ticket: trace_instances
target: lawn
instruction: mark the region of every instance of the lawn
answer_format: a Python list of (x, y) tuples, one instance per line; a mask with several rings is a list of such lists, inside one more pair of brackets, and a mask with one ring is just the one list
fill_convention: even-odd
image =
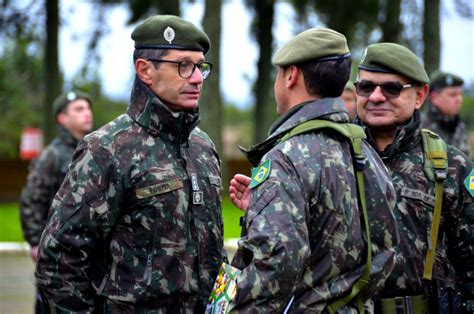
[[(9, 203), (5, 204), (0, 204), (0, 242), (23, 242), (23, 239), (20, 222), (18, 204), (14, 203)], [(240, 237), (240, 232), (239, 219), (243, 214), (240, 210), (233, 206), (226, 196), (223, 200), (224, 235), (225, 239), (232, 238), (236, 238)]]

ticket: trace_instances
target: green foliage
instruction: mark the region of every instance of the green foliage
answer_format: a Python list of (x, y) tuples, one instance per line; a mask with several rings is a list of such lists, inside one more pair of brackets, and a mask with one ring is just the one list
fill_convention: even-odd
[[(24, 241), (21, 228), (18, 203), (8, 203), (6, 204), (0, 204), (0, 242), (22, 242)], [(239, 224), (241, 215), (243, 217), (243, 212), (233, 206), (228, 197), (223, 197), (223, 204), (222, 202), (224, 225), (224, 239), (233, 238), (239, 238), (240, 236), (241, 229)]]
[(474, 131), (474, 96), (470, 96), (464, 95), (463, 105), (461, 109), (461, 113), (460, 114), (462, 119), (466, 124), (468, 130), (470, 131)]
[(0, 142), (0, 158), (16, 158), (18, 155), (21, 130), (27, 126), (34, 126), (39, 127), (43, 117), (41, 109), (41, 102), (44, 97), (44, 86), (42, 86), (42, 63), (41, 54), (37, 51), (34, 43), (28, 38), (20, 37), (13, 41), (8, 41), (4, 42), (4, 48), (0, 57), (0, 114), (2, 122), (0, 125), (0, 132), (2, 140)]

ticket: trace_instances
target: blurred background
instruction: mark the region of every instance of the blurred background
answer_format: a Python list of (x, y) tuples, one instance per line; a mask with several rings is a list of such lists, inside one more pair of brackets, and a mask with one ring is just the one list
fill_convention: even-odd
[[(206, 81), (200, 104), (202, 121), (200, 127), (207, 131), (218, 147), (223, 163), (223, 173), (226, 179), (237, 172), (249, 174), (250, 166), (237, 151), (236, 144), (248, 146), (265, 138), (270, 124), (276, 118), (273, 91), (275, 69), (271, 64), (271, 56), (282, 44), (298, 33), (310, 27), (326, 26), (346, 34), (353, 58), (353, 73), (351, 80), (355, 80), (357, 64), (365, 46), (371, 43), (385, 41), (401, 43), (416, 53), (424, 63), (428, 73), (438, 69), (454, 73), (464, 78), (464, 102), (460, 117), (466, 122), (474, 148), (474, 3), (470, 0), (280, 0), (172, 0), (0, 0), (0, 241), (4, 244), (0, 253), (0, 313), (27, 313), (32, 311), (33, 280), (32, 276), (33, 266), (27, 255), (18, 256), (18, 252), (26, 252), (20, 228), (17, 202), (26, 177), (30, 156), (20, 154), (20, 140), (33, 130), (42, 137), (44, 147), (56, 135), (57, 127), (52, 112), (52, 102), (57, 95), (73, 88), (82, 90), (90, 94), (93, 101), (94, 123), (95, 129), (115, 118), (126, 109), (134, 76), (132, 59), (133, 45), (130, 35), (137, 23), (153, 14), (172, 14), (181, 16), (202, 27), (211, 39), (212, 47), (206, 58), (214, 64), (212, 76)], [(232, 239), (239, 236), (238, 218), (241, 214), (224, 197), (225, 236)]]

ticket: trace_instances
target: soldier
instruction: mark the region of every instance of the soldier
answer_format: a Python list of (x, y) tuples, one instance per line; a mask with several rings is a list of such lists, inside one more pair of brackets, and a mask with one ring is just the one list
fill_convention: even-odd
[(60, 186), (65, 176), (74, 151), (79, 141), (92, 130), (93, 121), (90, 98), (85, 94), (78, 91), (71, 91), (57, 97), (53, 104), (53, 109), (55, 118), (60, 127), (59, 134), (43, 151), (39, 157), (30, 164), (26, 185), (23, 189), (20, 204), (20, 211), (22, 227), (25, 240), (30, 244), (32, 260), (36, 262), (39, 241), (47, 220), (48, 214), (53, 198)]
[(432, 75), (429, 94), (426, 101), (428, 107), (426, 111), (422, 116), (422, 126), (433, 131), (446, 141), (447, 144), (452, 145), (458, 148), (467, 155), (470, 156), (470, 149), (467, 130), (465, 124), (460, 118), (459, 113), (462, 105), (463, 99), (462, 89), (464, 82), (460, 77), (450, 73), (440, 72), (436, 72)]
[[(387, 313), (458, 313), (460, 305), (458, 291), (462, 292), (467, 306), (474, 297), (474, 239), (472, 230), (474, 223), (474, 206), (471, 201), (474, 190), (474, 174), (470, 160), (454, 146), (437, 145), (443, 142), (432, 132), (421, 132), (420, 109), (428, 93), (429, 79), (420, 61), (411, 51), (400, 45), (391, 43), (381, 43), (368, 46), (361, 61), (356, 85), (358, 122), (365, 129), (369, 142), (379, 154), (391, 173), (397, 196), (396, 216), (399, 227), (401, 242), (395, 266), (379, 296), (379, 312)], [(465, 307), (470, 314), (474, 308)]]
[(210, 47), (208, 36), (194, 25), (175, 16), (162, 15), (150, 17), (134, 29), (131, 37), (135, 42), (134, 58), (136, 74), (130, 102), (127, 112), (86, 137), (78, 146), (69, 171), (53, 202), (51, 216), (41, 240), (36, 278), (51, 311), (89, 312), (102, 310), (108, 313), (136, 312), (199, 313), (203, 311), (219, 267), (227, 259), (223, 245), (223, 226), (220, 203), (221, 183), (219, 157), (208, 135), (195, 126), (199, 123), (198, 102), (204, 80), (210, 75), (211, 65), (204, 57)]
[[(394, 263), (394, 247), (398, 242), (396, 223), (391, 211), (394, 206), (394, 191), (387, 172), (381, 161), (367, 143), (360, 142), (365, 162), (353, 164), (354, 158), (350, 141), (336, 130), (350, 125), (348, 114), (339, 97), (350, 75), (351, 60), (345, 37), (341, 34), (330, 29), (320, 28), (308, 30), (296, 36), (279, 50), (272, 61), (278, 68), (275, 84), (276, 110), (279, 117), (271, 127), (268, 138), (245, 153), (252, 163), (259, 166), (252, 171), (252, 182), (238, 175), (231, 182), (231, 197), (234, 203), (246, 211), (241, 238), (232, 264), (243, 271), (237, 278), (237, 293), (229, 311), (272, 313), (288, 311), (320, 313), (329, 309), (355, 313), (359, 310), (373, 310), (368, 298), (382, 286)], [(287, 135), (309, 122), (322, 123), (325, 127), (319, 130), (308, 130), (287, 139)], [(364, 172), (360, 188), (367, 196), (359, 199), (356, 171)]]
[(357, 106), (356, 108), (357, 101), (355, 91), (355, 87), (353, 83), (349, 81), (348, 81), (341, 95), (341, 99), (343, 102), (345, 107), (349, 114), (350, 121), (353, 121), (356, 116), (357, 112)]

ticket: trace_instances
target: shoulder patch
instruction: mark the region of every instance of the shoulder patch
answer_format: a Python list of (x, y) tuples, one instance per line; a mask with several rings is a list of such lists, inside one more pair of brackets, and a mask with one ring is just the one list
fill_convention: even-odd
[(252, 169), (252, 171), (251, 175), (252, 179), (250, 184), (250, 188), (253, 188), (257, 186), (263, 182), (268, 178), (270, 172), (271, 166), (271, 162), (272, 161), (268, 160), (259, 166)]
[[(466, 178), (464, 182), (465, 184), (466, 189), (470, 192), (471, 196), (474, 197), (474, 170), (472, 170), (468, 176)], [(253, 183), (253, 180), (252, 181)]]

